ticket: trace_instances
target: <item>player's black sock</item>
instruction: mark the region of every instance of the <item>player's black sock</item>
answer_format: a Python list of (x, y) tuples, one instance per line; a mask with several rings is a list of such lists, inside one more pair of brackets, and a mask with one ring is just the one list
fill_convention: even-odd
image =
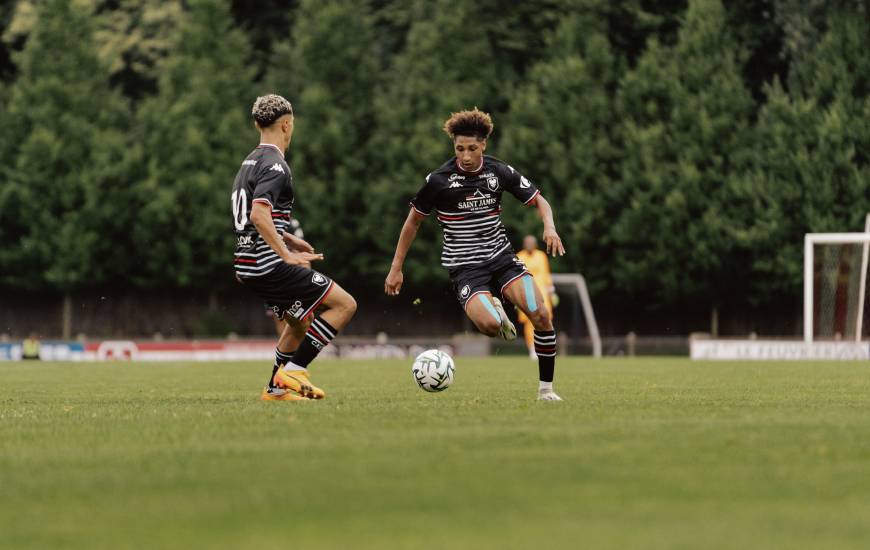
[(269, 380), (268, 387), (271, 388), (275, 388), (276, 387), (273, 381), (274, 376), (278, 369), (284, 366), (287, 362), (291, 360), (292, 354), (282, 352), (276, 348), (276, 357), (271, 376)]
[(330, 343), (338, 331), (327, 322), (321, 318), (315, 317), (298, 348), (292, 358), (292, 364), (305, 368), (313, 361), (323, 348)]
[(544, 331), (538, 330), (534, 330), (534, 340), (535, 350), (538, 357), (539, 367), (539, 379), (543, 382), (552, 382), (554, 377), (554, 370), (556, 351), (556, 339), (555, 330)]

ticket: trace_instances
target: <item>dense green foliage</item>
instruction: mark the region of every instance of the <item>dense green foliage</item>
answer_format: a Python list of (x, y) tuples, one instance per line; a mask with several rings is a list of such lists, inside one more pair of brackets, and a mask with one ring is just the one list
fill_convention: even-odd
[[(667, 1), (539, 0), (530, 2), (350, 1), (255, 2), (216, 0), (185, 2), (73, 0), (21, 0), (0, 10), (0, 127), (0, 286), (7, 290), (76, 291), (114, 283), (152, 289), (231, 285), (231, 244), (228, 191), (239, 161), (257, 141), (247, 111), (256, 94), (275, 91), (289, 96), (297, 111), (297, 130), (289, 156), (298, 187), (298, 216), (312, 242), (326, 253), (325, 272), (374, 292), (381, 286), (409, 200), (427, 173), (449, 157), (452, 150), (439, 125), (452, 111), (476, 105), (493, 113), (497, 127), (488, 150), (534, 179), (552, 203), (569, 255), (555, 264), (557, 270), (585, 272), (596, 294), (615, 303), (633, 301), (666, 308), (682, 303), (737, 307), (780, 303), (799, 294), (802, 234), (808, 231), (858, 231), (870, 206), (870, 98), (870, 62), (866, 52), (870, 27), (863, 3), (778, 0), (726, 3), (716, 0)], [(442, 280), (435, 223), (428, 223), (411, 252), (405, 279), (423, 285)], [(540, 229), (533, 213), (509, 203), (504, 214), (513, 237)]]
[[(741, 548), (864, 549), (870, 536), (870, 479), (867, 475), (870, 386), (865, 365), (815, 362), (709, 363), (675, 359), (559, 360), (556, 383), (564, 403), (535, 403), (536, 369), (524, 358), (463, 359), (457, 363), (456, 382), (444, 393), (428, 394), (416, 389), (406, 361), (317, 361), (313, 377), (329, 394), (319, 402), (262, 403), (256, 397), (268, 364), (49, 363), (4, 365), (0, 396), (1, 547), (18, 549), (237, 548), (473, 549), (582, 548), (609, 549)], [(36, 390), (48, 379), (63, 389), (47, 398)]]

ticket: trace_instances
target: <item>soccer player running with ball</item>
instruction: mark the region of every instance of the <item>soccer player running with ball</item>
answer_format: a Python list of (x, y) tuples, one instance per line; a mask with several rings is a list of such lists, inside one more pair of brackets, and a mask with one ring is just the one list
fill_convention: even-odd
[[(290, 231), (290, 218), (295, 198), (292, 175), (283, 155), (291, 140), (294, 127), (294, 118), (291, 103), (279, 95), (266, 95), (256, 99), (252, 111), (255, 126), (260, 134), (260, 143), (243, 161), (234, 181), (231, 198), (234, 230), (237, 240), (234, 262), (237, 279), (261, 298), (286, 325), (278, 340), (272, 374), (260, 398), (271, 401), (294, 401), (325, 398), (325, 392), (311, 383), (307, 367), (320, 352), (351, 319), (356, 311), (356, 302), (346, 291), (324, 274), (308, 268), (309, 262), (323, 259), (323, 255), (315, 252), (313, 247)], [(321, 305), (325, 310), (315, 317), (315, 311)]]
[(526, 205), (535, 206), (544, 223), (543, 239), (548, 253), (564, 255), (565, 250), (555, 228), (551, 207), (532, 182), (504, 162), (484, 154), (494, 124), (488, 114), (476, 109), (454, 113), (445, 123), (443, 129), (453, 141), (455, 156), (427, 176), (423, 186), (411, 202), (411, 208), (402, 228), (391, 268), (385, 282), (385, 293), (398, 296), (403, 282), (402, 265), (423, 220), (434, 211), (443, 231), (442, 265), (448, 270), (458, 299), (470, 319), (481, 332), (491, 337), (500, 336), (508, 341), (516, 338), (516, 329), (508, 317), (496, 292), (514, 304), (528, 317), (534, 328), (534, 339), (539, 367), (538, 400), (561, 401), (553, 389), (556, 339), (551, 317), (540, 291), (522, 262), (514, 254), (499, 216), (502, 195), (506, 190)]

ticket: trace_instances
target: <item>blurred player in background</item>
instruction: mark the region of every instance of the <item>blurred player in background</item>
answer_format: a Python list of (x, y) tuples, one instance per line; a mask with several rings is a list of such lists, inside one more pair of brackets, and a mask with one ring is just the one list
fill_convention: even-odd
[[(261, 396), (263, 400), (291, 401), (324, 398), (325, 392), (311, 383), (307, 367), (320, 352), (350, 320), (356, 311), (356, 303), (350, 295), (325, 275), (304, 266), (312, 261), (322, 259), (324, 255), (315, 253), (311, 245), (288, 230), (295, 197), (291, 173), (283, 155), (291, 140), (294, 126), (293, 106), (284, 98), (275, 94), (256, 98), (252, 111), (255, 126), (260, 133), (260, 144), (243, 161), (233, 185), (231, 198), (234, 230), (237, 240), (234, 263), (237, 279), (261, 298), (286, 324), (278, 340), (275, 360), (269, 381)], [(321, 304), (326, 310), (316, 317), (314, 312)]]
[(442, 127), (453, 142), (455, 155), (425, 178), (425, 183), (411, 202), (411, 208), (401, 231), (391, 268), (385, 282), (385, 293), (397, 296), (403, 283), (402, 265), (422, 222), (434, 209), (443, 232), (442, 264), (449, 272), (457, 297), (467, 315), (481, 332), (491, 337), (500, 336), (508, 341), (516, 338), (516, 330), (503, 308), (499, 295), (516, 305), (531, 320), (539, 371), (538, 400), (561, 401), (553, 389), (556, 338), (549, 311), (544, 305), (544, 298), (523, 264), (513, 252), (500, 219), (502, 193), (507, 191), (525, 204), (536, 207), (544, 225), (543, 237), (548, 253), (564, 255), (565, 250), (555, 228), (551, 207), (532, 182), (504, 162), (484, 154), (494, 124), (488, 114), (475, 109), (452, 114)]
[[(558, 297), (555, 292), (550, 271), (549, 260), (547, 254), (539, 249), (536, 237), (532, 235), (526, 235), (523, 240), (523, 249), (517, 253), (517, 257), (525, 264), (526, 268), (533, 278), (543, 298), (543, 304), (552, 319), (554, 305), (558, 305)], [(517, 308), (518, 316), (518, 322), (522, 324), (528, 351), (531, 359), (537, 359), (534, 342), (534, 326), (521, 309)]]

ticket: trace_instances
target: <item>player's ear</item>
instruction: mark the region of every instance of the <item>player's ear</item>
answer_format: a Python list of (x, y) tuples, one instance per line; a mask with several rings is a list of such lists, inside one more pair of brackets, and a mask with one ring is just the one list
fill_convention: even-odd
[(480, 141), (481, 152), (486, 150), (487, 140), (486, 138), (485, 138)]

